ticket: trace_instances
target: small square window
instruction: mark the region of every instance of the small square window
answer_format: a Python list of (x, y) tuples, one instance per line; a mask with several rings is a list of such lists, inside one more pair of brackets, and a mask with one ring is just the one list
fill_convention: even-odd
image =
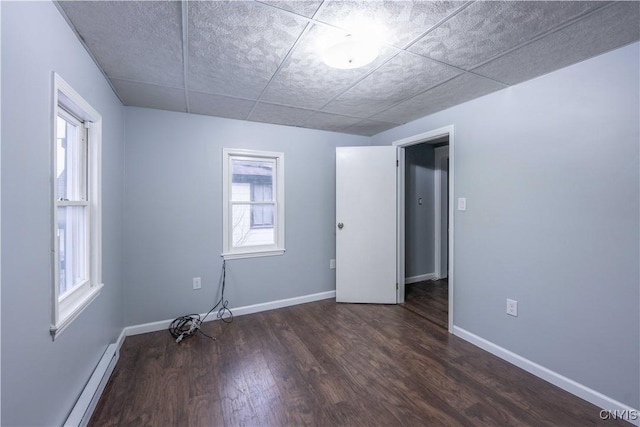
[(223, 219), (224, 225), (224, 258), (233, 258), (275, 255), (281, 255), (284, 251), (284, 184), (283, 180), (284, 156), (280, 153), (224, 149), (223, 179), (224, 183), (223, 195), (224, 209)]

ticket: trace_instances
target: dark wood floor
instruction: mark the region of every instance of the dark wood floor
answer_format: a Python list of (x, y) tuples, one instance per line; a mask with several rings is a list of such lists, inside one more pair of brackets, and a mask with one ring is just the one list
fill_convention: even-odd
[(617, 425), (599, 420), (599, 409), (448, 333), (439, 321), (417, 314), (426, 310), (424, 300), (411, 306), (412, 298), (430, 290), (413, 287), (404, 306), (341, 304), (328, 300), (239, 317), (229, 326), (219, 321), (206, 323), (205, 331), (218, 337), (216, 342), (197, 335), (178, 344), (164, 331), (127, 338), (121, 350), (120, 360), (89, 425), (156, 426), (293, 425), (442, 426), (501, 426), (505, 425), (562, 426)]
[(407, 309), (428, 320), (436, 325), (448, 330), (448, 280), (446, 279), (431, 281), (425, 281), (406, 285), (405, 290), (405, 302), (402, 306)]

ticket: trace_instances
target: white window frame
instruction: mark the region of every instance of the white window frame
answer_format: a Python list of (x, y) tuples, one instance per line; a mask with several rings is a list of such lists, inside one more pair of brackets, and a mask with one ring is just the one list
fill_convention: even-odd
[[(285, 241), (284, 166), (284, 153), (239, 149), (223, 148), (223, 155), (223, 231), (223, 255), (224, 260), (233, 259), (283, 255), (285, 251)], [(255, 160), (270, 160), (275, 162), (274, 185), (274, 237), (275, 243), (271, 245), (262, 245), (238, 247), (233, 247), (232, 240), (233, 228), (231, 224), (232, 218), (232, 204), (230, 199), (232, 180), (232, 172), (231, 161), (236, 158)]]
[[(50, 333), (54, 341), (99, 294), (103, 287), (102, 278), (102, 222), (101, 171), (102, 135), (102, 116), (86, 102), (73, 88), (54, 72), (52, 86), (53, 90), (51, 116), (52, 127), (51, 172), (51, 192), (52, 220), (51, 224), (52, 272), (52, 302)], [(87, 149), (87, 193), (89, 214), (88, 215), (88, 280), (82, 284), (75, 287), (63, 296), (59, 296), (58, 269), (57, 208), (59, 204), (57, 200), (56, 165), (57, 119), (60, 109), (82, 121), (87, 129), (88, 142)]]

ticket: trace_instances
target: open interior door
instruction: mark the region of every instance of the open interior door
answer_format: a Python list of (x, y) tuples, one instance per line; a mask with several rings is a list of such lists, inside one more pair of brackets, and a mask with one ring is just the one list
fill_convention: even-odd
[(397, 180), (396, 146), (381, 146), (377, 147), (340, 147), (336, 149), (336, 302), (396, 304), (397, 300), (396, 287), (397, 207)]

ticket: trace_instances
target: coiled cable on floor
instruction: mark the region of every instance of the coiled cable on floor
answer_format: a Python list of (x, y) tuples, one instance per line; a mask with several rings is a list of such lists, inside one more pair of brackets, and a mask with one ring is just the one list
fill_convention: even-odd
[(225, 300), (224, 296), (226, 281), (226, 261), (223, 260), (221, 276), (221, 297), (211, 309), (207, 312), (205, 316), (201, 318), (200, 314), (191, 314), (179, 317), (173, 320), (168, 329), (172, 337), (179, 343), (184, 339), (192, 336), (199, 332), (203, 335), (211, 339), (215, 340), (215, 338), (205, 333), (200, 329), (202, 324), (213, 311), (219, 307), (217, 317), (227, 324), (233, 322), (233, 313), (228, 307), (228, 300)]

